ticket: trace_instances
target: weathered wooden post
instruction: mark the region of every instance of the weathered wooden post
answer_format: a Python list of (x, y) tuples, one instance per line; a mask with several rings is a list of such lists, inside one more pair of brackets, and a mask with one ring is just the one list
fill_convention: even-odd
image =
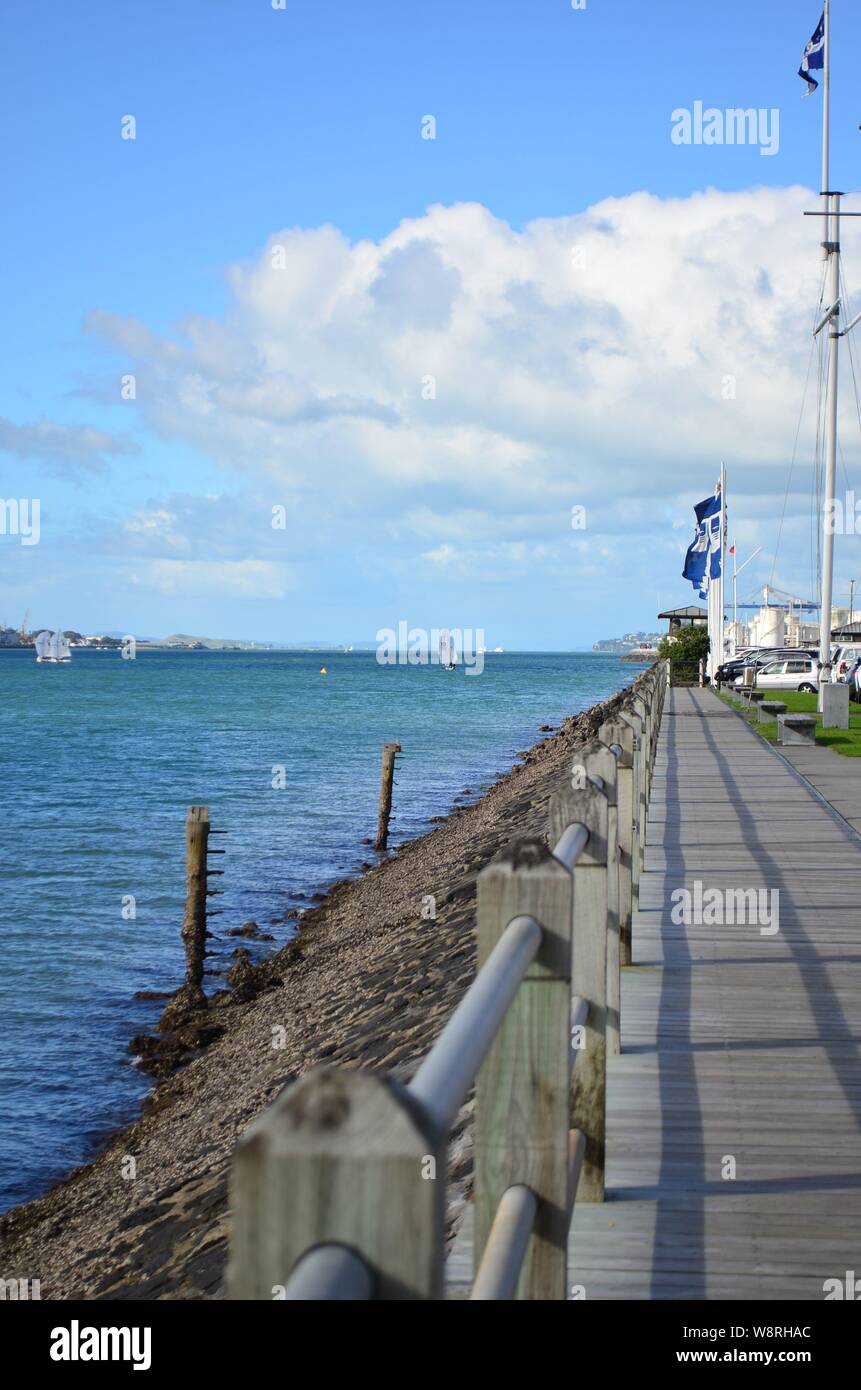
[(571, 1126), (585, 1134), (585, 1153), (577, 1195), (579, 1201), (602, 1202), (604, 1198), (606, 1111), (606, 1043), (608, 875), (608, 798), (591, 782), (580, 792), (568, 790), (553, 795), (550, 802), (549, 839), (554, 845), (569, 825), (579, 823), (589, 831), (589, 837), (574, 866), (573, 993), (584, 998), (589, 1006), (583, 1048), (578, 1057), (574, 1077)]
[(207, 922), (208, 839), (210, 831), (209, 810), (204, 806), (192, 806), (187, 810), (186, 825), (186, 901), (181, 935), (185, 949), (186, 972), (183, 984), (170, 998), (160, 1019), (158, 1026), (160, 1032), (170, 1032), (185, 1021), (189, 1013), (208, 1007), (203, 985)]
[(204, 806), (193, 806), (188, 809), (186, 823), (186, 905), (181, 935), (184, 943), (186, 960), (186, 989), (202, 993), (206, 932), (207, 862), (210, 827), (209, 810)]
[(383, 746), (377, 829), (374, 849), (381, 851), (386, 848), (391, 810), (393, 781), (396, 755), (401, 751), (401, 744), (387, 741)]
[(640, 867), (642, 868), (644, 857), (647, 817), (650, 791), (652, 733), (652, 723), (648, 706), (643, 696), (635, 696), (630, 705), (631, 712), (639, 718), (640, 750), (641, 756), (639, 761), (638, 778), (638, 797), (637, 817), (640, 832), (639, 841)]
[(598, 741), (583, 748), (583, 757), (589, 775), (603, 790), (608, 802), (607, 857), (607, 928), (606, 1043), (608, 1055), (619, 1055), (621, 1047), (620, 892), (618, 834), (618, 764), (616, 755), (603, 743)]
[(515, 1184), (525, 1184), (538, 1198), (536, 1217), (518, 1285), (518, 1298), (564, 1300), (567, 1295), (567, 1261), (571, 1046), (572, 875), (540, 840), (525, 840), (514, 845), (478, 875), (478, 964), (480, 969), (514, 917), (530, 914), (543, 928), (543, 940), (480, 1070), (476, 1082), (475, 1141), (475, 1255), (478, 1268), (502, 1194)]
[(641, 845), (642, 829), (641, 812), (643, 801), (642, 788), (644, 752), (643, 747), (644, 742), (642, 721), (632, 708), (623, 706), (619, 713), (620, 719), (631, 727), (634, 742), (632, 764), (632, 839), (631, 862), (632, 897), (632, 911), (637, 909), (639, 898), (639, 885), (641, 861)]
[(632, 852), (634, 828), (634, 758), (635, 736), (633, 728), (624, 719), (615, 718), (600, 726), (599, 737), (603, 744), (618, 746), (621, 750), (617, 765), (618, 870), (619, 886), (619, 945), (621, 966), (630, 966), (632, 958)]
[(651, 767), (652, 732), (652, 722), (650, 706), (645, 694), (636, 694), (632, 701), (632, 709), (639, 716), (641, 723), (641, 744), (643, 753), (642, 764), (642, 775), (640, 781), (640, 789), (643, 835), (645, 832), (645, 811), (648, 805)]
[(269, 1300), (280, 1295), (297, 1263), (316, 1246), (345, 1247), (356, 1254), (368, 1269), (375, 1298), (390, 1300), (438, 1299), (443, 1295), (444, 1216), (447, 1136), (429, 1135), (419, 1109), (399, 1086), (380, 1074), (321, 1066), (292, 1084), (251, 1124), (235, 1150), (231, 1186), (232, 1235), (229, 1281), (232, 1298)]

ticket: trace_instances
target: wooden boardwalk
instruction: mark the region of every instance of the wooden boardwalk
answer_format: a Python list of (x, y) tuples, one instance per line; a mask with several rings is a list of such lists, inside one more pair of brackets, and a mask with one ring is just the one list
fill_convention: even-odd
[[(793, 750), (794, 767), (708, 690), (674, 690), (666, 703), (654, 779), (638, 912), (634, 920), (634, 966), (623, 972), (622, 1051), (609, 1065), (607, 1200), (604, 1205), (576, 1204), (571, 1239), (571, 1280), (590, 1299), (824, 1299), (823, 1282), (861, 1268), (861, 836), (861, 767), (825, 750)], [(673, 889), (765, 889), (779, 892), (779, 932), (764, 935), (759, 925), (674, 925), (671, 919)], [(463, 1297), (473, 1267), (468, 1216), (449, 1262), (450, 1296)]]

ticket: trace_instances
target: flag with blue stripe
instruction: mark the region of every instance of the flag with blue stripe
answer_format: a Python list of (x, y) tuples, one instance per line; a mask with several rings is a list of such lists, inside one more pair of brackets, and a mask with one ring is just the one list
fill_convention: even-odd
[(808, 84), (806, 95), (810, 96), (817, 89), (819, 84), (810, 74), (812, 70), (824, 70), (825, 32), (825, 18), (824, 13), (805, 49), (801, 66), (797, 74)]
[(706, 599), (711, 582), (721, 577), (721, 548), (720, 525), (721, 500), (719, 487), (714, 495), (695, 505), (696, 527), (694, 539), (686, 554), (683, 576), (690, 581), (701, 599)]

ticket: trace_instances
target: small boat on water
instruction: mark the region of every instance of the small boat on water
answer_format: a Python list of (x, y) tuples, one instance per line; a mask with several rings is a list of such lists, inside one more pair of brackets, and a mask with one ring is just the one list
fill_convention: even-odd
[(71, 649), (64, 633), (58, 630), (52, 634), (49, 630), (45, 630), (36, 636), (35, 645), (37, 663), (58, 664), (68, 664), (71, 660)]
[(448, 631), (445, 631), (441, 634), (439, 646), (439, 655), (440, 665), (449, 671), (455, 670), (457, 663), (457, 655), (454, 641)]

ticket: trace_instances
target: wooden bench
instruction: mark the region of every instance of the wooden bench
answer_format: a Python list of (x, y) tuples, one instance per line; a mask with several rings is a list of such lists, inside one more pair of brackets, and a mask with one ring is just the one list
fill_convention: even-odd
[(758, 706), (758, 723), (761, 724), (773, 721), (783, 714), (787, 713), (787, 707), (785, 703), (778, 701), (771, 701), (763, 699)]
[(816, 717), (811, 714), (783, 714), (778, 716), (778, 742), (786, 745), (795, 744), (815, 744)]

